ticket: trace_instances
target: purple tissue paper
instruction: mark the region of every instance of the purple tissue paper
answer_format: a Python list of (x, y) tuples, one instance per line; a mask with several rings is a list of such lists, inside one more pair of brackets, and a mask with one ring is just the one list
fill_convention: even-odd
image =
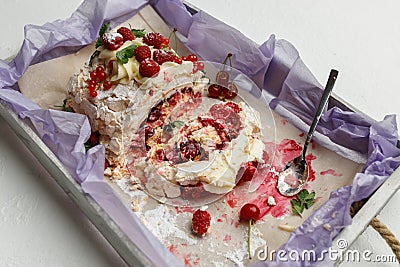
[[(55, 153), (70, 173), (81, 185), (84, 192), (91, 196), (113, 219), (117, 224), (148, 258), (157, 266), (179, 266), (183, 265), (146, 228), (137, 217), (119, 198), (116, 194), (103, 180), (104, 148), (99, 145), (85, 152), (84, 145), (90, 134), (90, 127), (87, 119), (84, 115), (42, 109), (15, 89), (15, 84), (30, 65), (74, 52), (95, 40), (102, 23), (111, 22), (111, 26), (117, 25), (131, 17), (147, 4), (151, 4), (168, 24), (179, 31), (181, 40), (195, 53), (207, 61), (222, 62), (228, 53), (233, 53), (233, 64), (237, 69), (250, 77), (263, 91), (270, 101), (270, 107), (301, 129), (311, 122), (322, 92), (322, 87), (301, 60), (296, 49), (286, 40), (276, 40), (273, 35), (260, 46), (247, 38), (237, 30), (201, 11), (192, 16), (179, 0), (161, 0), (157, 1), (133, 0), (110, 1), (102, 0), (85, 0), (77, 10), (67, 20), (59, 20), (39, 26), (29, 25), (25, 26), (25, 38), (21, 49), (15, 59), (10, 62), (0, 61), (0, 98), (9, 103), (21, 118), (30, 118), (38, 134), (49, 148)], [(387, 116), (380, 123), (360, 114), (356, 113), (331, 100), (317, 128), (316, 140), (330, 149), (353, 159), (355, 154), (366, 158), (366, 163), (362, 172), (357, 174), (352, 185), (341, 188), (331, 193), (330, 199), (316, 211), (291, 235), (289, 241), (280, 249), (301, 251), (311, 247), (318, 253), (330, 247), (333, 239), (345, 226), (351, 223), (349, 208), (353, 202), (370, 196), (400, 164), (400, 150), (397, 146), (397, 128), (395, 116)], [(314, 266), (322, 263), (301, 262), (284, 262), (288, 266)], [(260, 262), (254, 266), (280, 266), (280, 262)], [(328, 222), (334, 230), (328, 231), (322, 226)], [(324, 266), (334, 264), (325, 261)]]

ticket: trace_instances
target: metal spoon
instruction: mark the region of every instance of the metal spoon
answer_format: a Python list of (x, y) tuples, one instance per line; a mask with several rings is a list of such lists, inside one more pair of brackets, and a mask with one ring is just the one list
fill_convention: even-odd
[(323, 93), (317, 110), (307, 135), (306, 141), (305, 141), (302, 152), (300, 156), (287, 163), (283, 171), (279, 174), (277, 187), (280, 193), (285, 196), (291, 196), (295, 195), (302, 190), (305, 185), (308, 178), (308, 167), (307, 163), (305, 159), (307, 149), (322, 113), (331, 93), (338, 75), (338, 71), (331, 69), (329, 77), (326, 86)]

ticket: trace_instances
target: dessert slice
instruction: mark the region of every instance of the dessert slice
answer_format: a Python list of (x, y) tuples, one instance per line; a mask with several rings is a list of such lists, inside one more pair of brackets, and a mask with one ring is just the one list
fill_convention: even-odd
[(188, 58), (192, 60), (182, 60), (168, 44), (168, 39), (164, 38), (161, 34), (152, 32), (146, 33), (142, 30), (137, 30), (121, 27), (115, 31), (110, 31), (106, 24), (100, 32), (100, 36), (96, 43), (96, 49), (92, 56), (70, 80), (68, 86), (69, 98), (68, 105), (76, 112), (87, 115), (93, 132), (98, 132), (99, 142), (105, 146), (106, 152), (106, 158), (109, 164), (104, 174), (115, 177), (122, 177), (124, 167), (124, 140), (131, 140), (138, 132), (140, 124), (148, 115), (154, 105), (184, 85), (189, 86), (195, 90), (201, 90), (198, 85), (202, 81), (201, 65), (193, 61), (198, 58), (194, 56)]
[(191, 87), (185, 87), (153, 108), (147, 119), (142, 124), (142, 134), (133, 142), (128, 152), (129, 156), (128, 167), (133, 177), (153, 196), (157, 198), (184, 198), (188, 187), (196, 187), (196, 190), (201, 190), (220, 195), (230, 191), (236, 184), (239, 170), (249, 162), (262, 162), (264, 145), (262, 139), (260, 121), (256, 112), (243, 101), (238, 101), (238, 103), (205, 97), (201, 98), (200, 93), (195, 93)]

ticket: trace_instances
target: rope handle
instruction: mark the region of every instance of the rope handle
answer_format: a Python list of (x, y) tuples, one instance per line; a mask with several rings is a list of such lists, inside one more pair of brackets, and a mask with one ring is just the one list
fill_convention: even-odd
[[(389, 230), (387, 226), (380, 221), (376, 216), (375, 218), (373, 218), (369, 224), (373, 229), (375, 229), (386, 242), (389, 246), (393, 252), (396, 257), (398, 262), (400, 262), (400, 243), (393, 233)], [(351, 217), (355, 217), (354, 216), (362, 207), (366, 202), (366, 200), (360, 200), (362, 201), (354, 202), (350, 208), (350, 213)]]

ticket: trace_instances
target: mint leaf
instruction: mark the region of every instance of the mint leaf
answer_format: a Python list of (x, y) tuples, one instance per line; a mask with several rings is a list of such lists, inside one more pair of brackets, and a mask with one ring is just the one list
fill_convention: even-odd
[(131, 29), (131, 30), (135, 37), (140, 38), (144, 37), (146, 33), (144, 29)]
[(160, 49), (163, 50), (167, 52), (170, 52), (174, 55), (179, 57), (177, 53), (169, 47), (164, 47)]
[(128, 63), (129, 59), (129, 58), (133, 57), (135, 48), (139, 45), (133, 44), (117, 52), (116, 55), (117, 59), (123, 64), (124, 64)]
[(291, 199), (292, 209), (292, 213), (296, 215), (300, 215), (301, 217), (301, 215), (304, 210), (304, 205), (301, 205), (301, 202), (295, 199)]
[(300, 200), (304, 200), (309, 194), (307, 190), (305, 189), (301, 191), (297, 194), (298, 199)]
[(183, 121), (177, 120), (173, 122), (172, 121), (172, 126), (175, 127), (180, 127), (184, 125), (185, 123)]
[(180, 127), (184, 126), (185, 123), (183, 121), (177, 120), (173, 122), (171, 122), (169, 123), (164, 126), (164, 131), (165, 131), (169, 132), (173, 130), (173, 128)]
[(304, 197), (304, 201), (313, 200), (315, 199), (315, 192), (312, 192), (310, 193), (306, 196)]
[(315, 192), (313, 192), (309, 193), (308, 191), (304, 189), (297, 194), (296, 198), (291, 199), (292, 211), (293, 214), (302, 216), (301, 215), (305, 208), (306, 209), (310, 208), (315, 202)]
[(103, 45), (102, 41), (102, 37), (104, 33), (108, 32), (110, 29), (110, 24), (109, 22), (107, 23), (102, 25), (102, 26), (99, 31), (99, 36), (97, 40), (96, 41), (95, 47), (97, 48)]

